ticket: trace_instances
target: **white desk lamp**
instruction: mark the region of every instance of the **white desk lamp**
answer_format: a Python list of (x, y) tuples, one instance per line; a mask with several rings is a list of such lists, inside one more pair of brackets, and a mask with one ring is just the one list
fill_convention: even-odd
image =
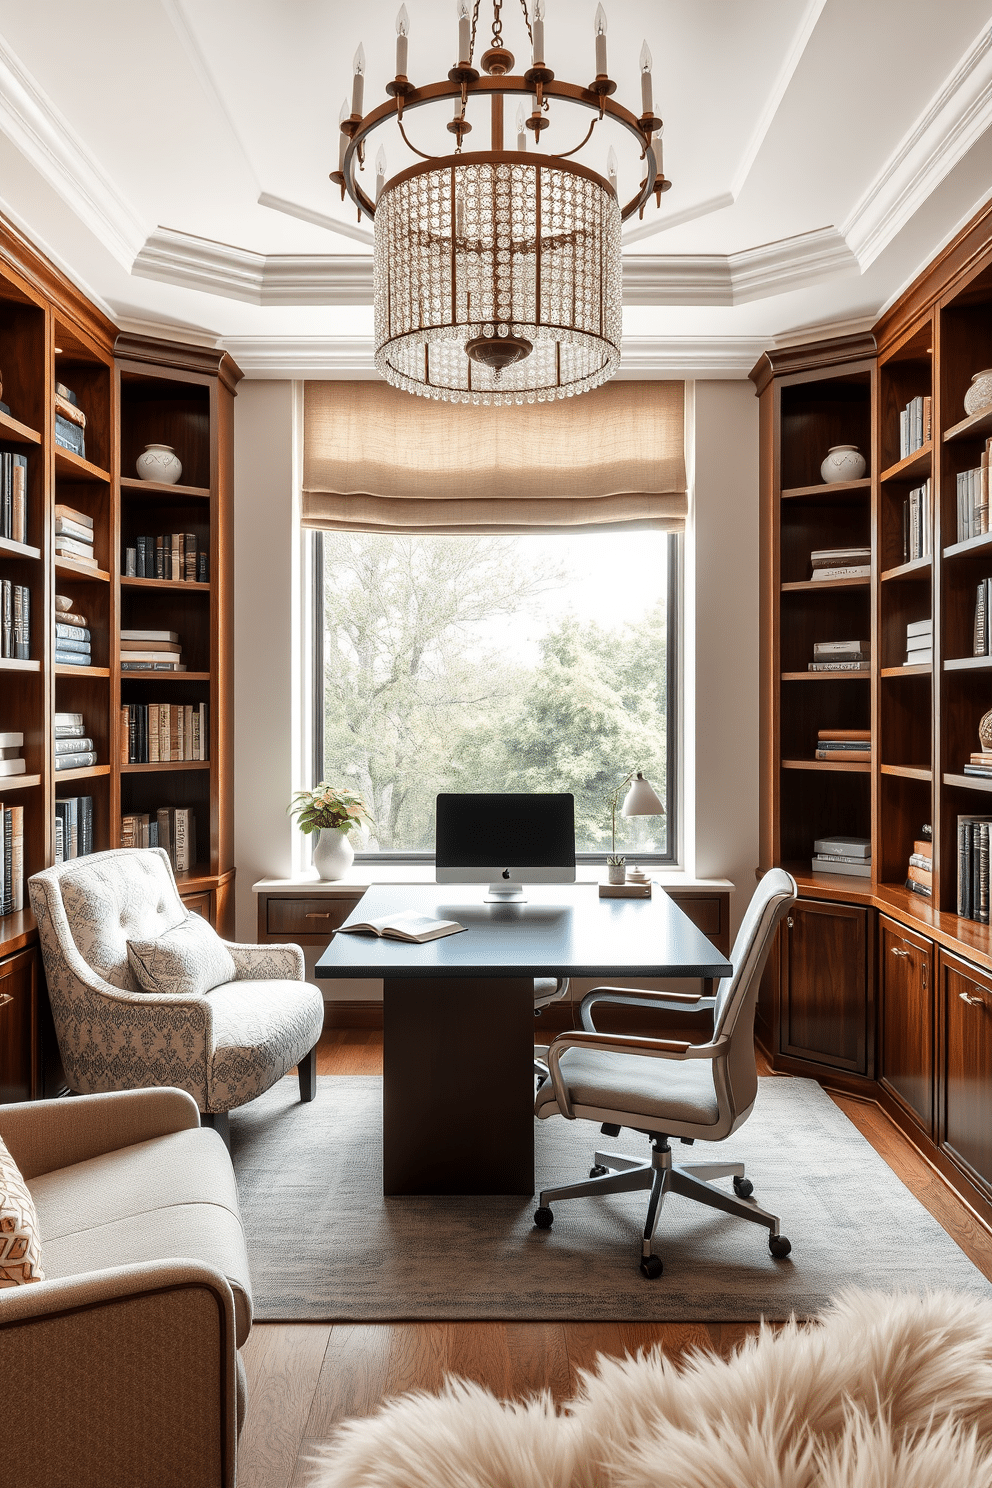
[(612, 850), (608, 861), (611, 881), (623, 881), (618, 872), (614, 878), (614, 870), (623, 870), (626, 877), (624, 856), (616, 854), (616, 814), (620, 796), (625, 787), (630, 786), (623, 803), (621, 814), (626, 817), (652, 815), (666, 815), (664, 806), (648, 780), (638, 770), (629, 772), (613, 792), (611, 799), (612, 837)]

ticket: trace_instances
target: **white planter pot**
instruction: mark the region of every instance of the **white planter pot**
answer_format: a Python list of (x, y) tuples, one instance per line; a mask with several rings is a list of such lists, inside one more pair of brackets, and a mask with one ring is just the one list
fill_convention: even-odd
[(830, 448), (820, 468), (821, 476), (826, 483), (836, 483), (857, 480), (864, 476), (866, 465), (865, 457), (859, 452), (856, 446), (843, 445)]
[(171, 447), (163, 444), (149, 444), (137, 459), (136, 466), (139, 477), (143, 480), (167, 484), (176, 484), (182, 473), (182, 464)]
[(322, 881), (334, 881), (342, 878), (349, 872), (354, 860), (354, 850), (349, 840), (347, 830), (343, 828), (322, 828), (313, 849), (312, 860)]
[(624, 860), (617, 864), (608, 864), (608, 882), (611, 884), (623, 884), (626, 880), (626, 865)]

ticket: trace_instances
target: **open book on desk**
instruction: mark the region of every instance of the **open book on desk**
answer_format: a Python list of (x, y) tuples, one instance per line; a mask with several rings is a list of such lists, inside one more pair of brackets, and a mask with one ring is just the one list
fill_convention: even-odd
[(337, 933), (370, 933), (383, 938), (390, 938), (408, 942), (423, 943), (463, 931), (466, 927), (455, 921), (434, 918), (428, 915), (411, 911), (348, 924), (340, 927)]

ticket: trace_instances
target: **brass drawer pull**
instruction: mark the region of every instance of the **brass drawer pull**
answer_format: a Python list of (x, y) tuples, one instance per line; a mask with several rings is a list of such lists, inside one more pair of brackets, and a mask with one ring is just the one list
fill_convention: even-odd
[(910, 957), (911, 953), (905, 949), (897, 947), (892, 947), (891, 950), (893, 955), (900, 957)]
[(313, 919), (326, 920), (332, 918), (332, 913), (317, 913), (315, 912), (306, 914), (305, 919)]
[(792, 929), (794, 926), (794, 920), (792, 916), (788, 916), (786, 922), (789, 929)]
[(13, 1002), (13, 996), (10, 994), (4, 993), (0, 995), (0, 1008), (1, 1008)]
[(986, 1004), (984, 999), (978, 996), (963, 991), (959, 993), (960, 1000), (969, 1005), (984, 1008)]

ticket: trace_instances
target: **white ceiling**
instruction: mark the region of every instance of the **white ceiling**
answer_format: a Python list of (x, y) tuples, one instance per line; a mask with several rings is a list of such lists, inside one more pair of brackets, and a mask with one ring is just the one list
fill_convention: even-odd
[[(51, 8), (0, 0), (0, 206), (121, 325), (225, 344), (250, 376), (357, 375), (371, 369), (371, 233), (327, 179), (337, 163), (337, 112), (351, 85), (351, 58), (361, 40), (369, 60), (365, 107), (381, 99), (393, 69), (397, 0), (104, 0), (54, 27)], [(639, 111), (638, 56), (645, 37), (653, 53), (656, 110), (665, 118), (665, 168), (674, 188), (625, 231), (625, 372), (742, 376), (764, 346), (821, 331), (867, 326), (992, 191), (992, 37), (987, 0), (749, 0), (606, 0), (610, 71), (619, 83), (617, 98)], [(593, 0), (547, 0), (547, 59), (560, 78), (585, 83), (593, 70)], [(456, 50), (455, 0), (406, 0), (411, 20), (409, 74), (416, 84), (444, 77)], [(528, 55), (520, 7), (504, 0), (504, 36), (522, 64)], [(621, 149), (621, 196), (632, 195), (639, 171)], [(416, 117), (416, 140), (434, 150), (451, 143)], [(399, 140), (387, 143), (390, 174), (410, 159)], [(608, 143), (599, 137), (586, 158), (602, 170)]]

